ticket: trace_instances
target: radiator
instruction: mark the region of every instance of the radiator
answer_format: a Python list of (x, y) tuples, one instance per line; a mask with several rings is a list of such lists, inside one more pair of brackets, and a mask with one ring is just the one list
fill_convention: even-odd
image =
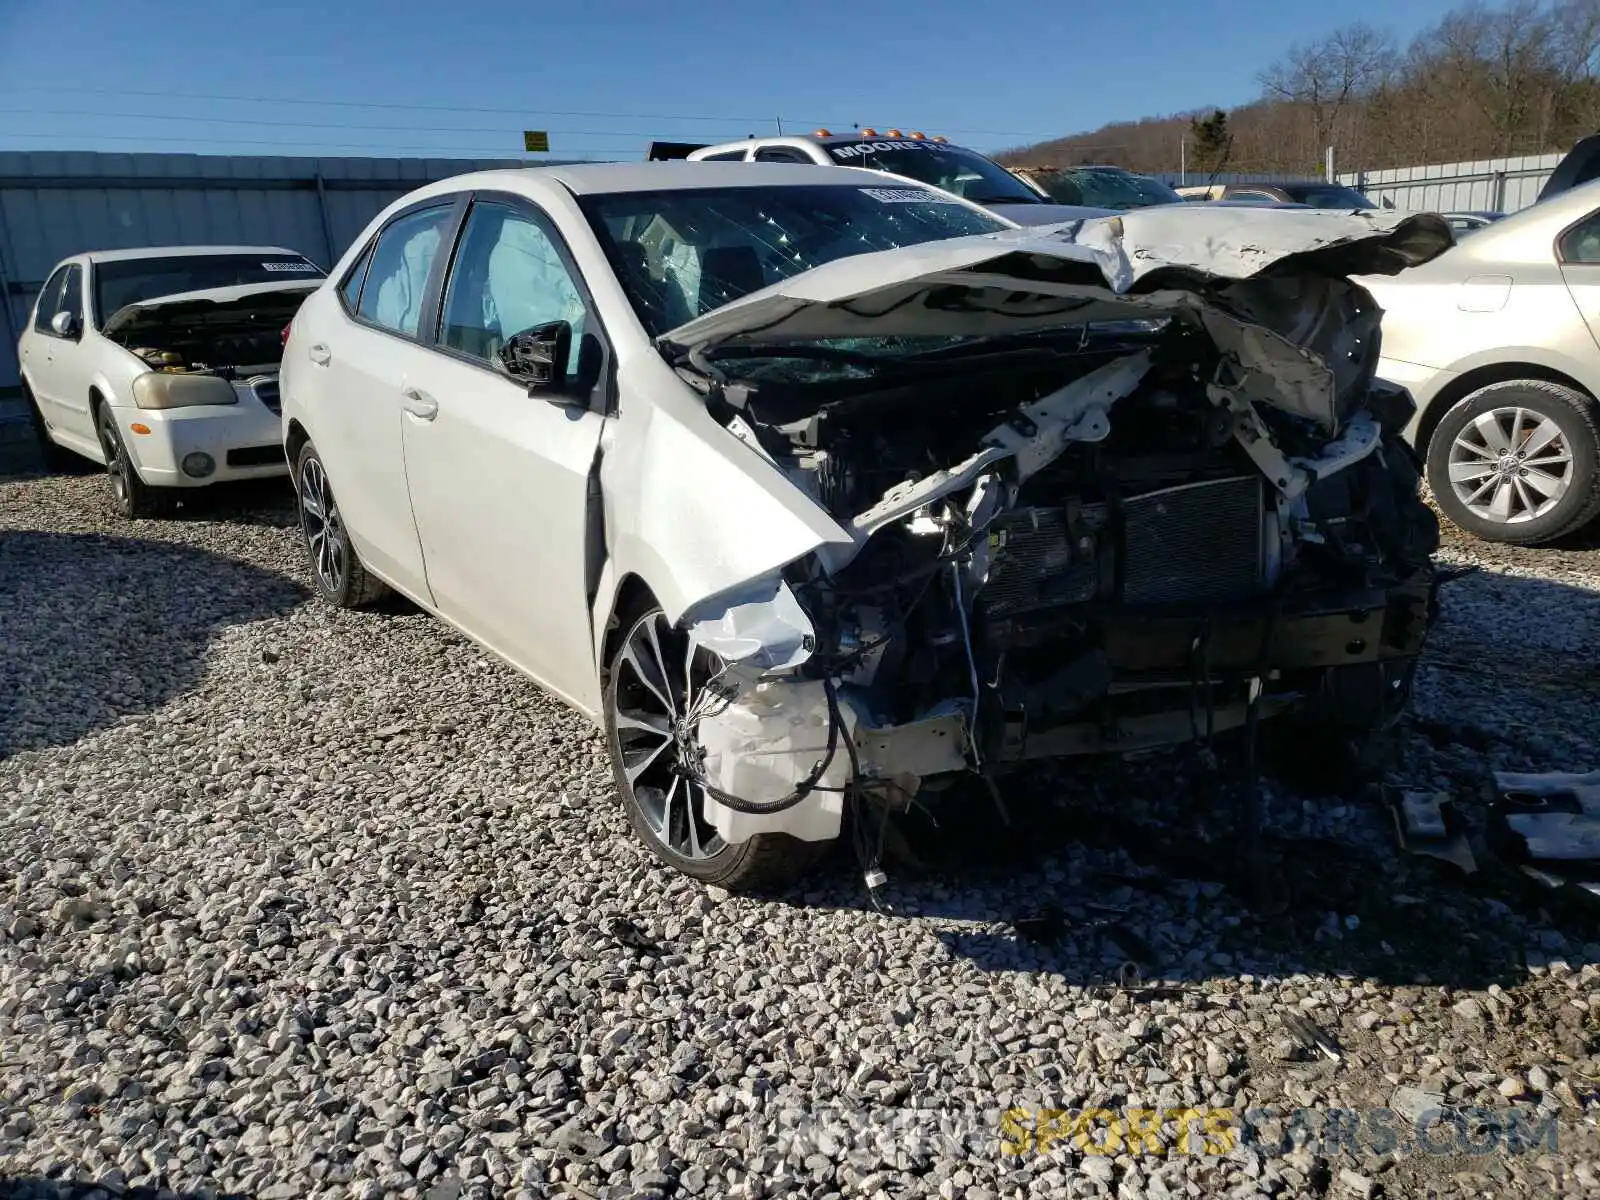
[(1074, 551), (1063, 509), (1038, 508), (1017, 510), (996, 519), (987, 531), (993, 556), (989, 577), (978, 597), (987, 616), (1005, 616), (1037, 607), (1088, 602), (1095, 595), (1099, 572), (1095, 554)]
[(1125, 500), (1121, 506), (1120, 597), (1124, 604), (1139, 606), (1200, 605), (1239, 601), (1263, 591), (1263, 491), (1260, 477), (1239, 477), (1168, 488)]

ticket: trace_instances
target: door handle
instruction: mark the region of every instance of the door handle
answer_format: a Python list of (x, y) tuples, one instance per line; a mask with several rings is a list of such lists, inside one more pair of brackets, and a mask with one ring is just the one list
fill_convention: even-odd
[(409, 386), (402, 389), (403, 407), (408, 414), (421, 421), (431, 421), (438, 415), (438, 402), (421, 390)]
[(325, 344), (314, 344), (308, 350), (308, 358), (317, 365), (327, 365), (331, 360), (331, 352)]

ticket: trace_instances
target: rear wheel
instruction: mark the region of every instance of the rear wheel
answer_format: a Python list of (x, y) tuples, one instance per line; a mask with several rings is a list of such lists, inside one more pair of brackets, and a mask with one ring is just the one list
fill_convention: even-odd
[(70, 470), (75, 456), (69, 451), (55, 443), (51, 436), (46, 422), (31, 389), (24, 383), (22, 387), (24, 397), (29, 409), (30, 422), (43, 468), (48, 473)]
[(823, 856), (829, 844), (803, 841), (784, 834), (759, 834), (739, 843), (726, 843), (707, 818), (707, 794), (695, 777), (698, 773), (698, 715), (708, 693), (705, 687), (720, 665), (704, 650), (693, 650), (686, 635), (668, 622), (661, 608), (653, 606), (626, 624), (627, 632), (612, 657), (605, 694), (606, 733), (616, 781), (630, 822), (640, 839), (667, 864), (693, 878), (739, 891), (767, 890), (796, 878)]
[(1437, 503), (1454, 524), (1486, 540), (1528, 545), (1554, 540), (1590, 522), (1600, 511), (1600, 428), (1594, 400), (1574, 388), (1547, 380), (1507, 380), (1480, 388), (1450, 408), (1430, 438), (1426, 472)]
[(308, 442), (302, 449), (295, 470), (295, 479), (298, 515), (314, 582), (320, 595), (330, 603), (342, 608), (358, 608), (370, 605), (390, 593), (387, 585), (366, 571), (352, 543), (337, 504), (323, 463), (314, 446)]
[(113, 506), (119, 514), (128, 519), (156, 518), (168, 515), (174, 506), (174, 497), (169, 489), (149, 486), (142, 481), (127, 451), (109, 405), (102, 403), (96, 407), (96, 429), (106, 463), (107, 476), (111, 487)]

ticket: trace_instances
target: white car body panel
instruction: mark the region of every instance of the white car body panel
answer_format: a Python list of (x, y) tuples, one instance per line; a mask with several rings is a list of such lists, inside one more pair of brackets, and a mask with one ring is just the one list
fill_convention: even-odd
[[(582, 586), (590, 530), (587, 518), (591, 474), (605, 420), (600, 414), (566, 409), (534, 398), (502, 376), (441, 354), (416, 354), (407, 360), (401, 389), (438, 406), (436, 417), (420, 417), (403, 404), (398, 422), (409, 502), (401, 511), (414, 516), (429, 596), (440, 615), (473, 633), (532, 677), (547, 681), (564, 700), (588, 711), (599, 708), (595, 690), (578, 686), (594, 678), (590, 619)], [(555, 602), (529, 603), (539, 595)]]
[[(700, 162), (483, 172), (431, 185), (402, 198), (374, 219), (296, 318), (282, 368), (284, 436), (307, 436), (320, 450), (357, 549), (371, 570), (590, 716), (601, 714), (600, 651), (624, 579), (642, 580), (670, 619), (702, 638), (737, 638), (741, 620), (792, 633), (796, 624), (757, 603), (738, 616), (730, 606), (764, 591), (781, 603), (777, 572), (811, 553), (837, 567), (862, 545), (872, 528), (847, 529), (776, 465), (711, 416), (701, 396), (666, 362), (663, 347), (701, 354), (718, 344), (756, 335), (792, 340), (872, 333), (1009, 333), (1095, 319), (1148, 319), (1186, 312), (1270, 382), (1244, 380), (1238, 390), (1328, 425), (1338, 373), (1290, 336), (1316, 337), (1324, 295), (1280, 305), (1271, 326), (1245, 316), (1259, 271), (1297, 255), (1325, 255), (1381, 272), (1434, 255), (1450, 236), (1437, 218), (1380, 213), (1179, 208), (1139, 210), (1113, 218), (974, 236), (837, 260), (725, 305), (652, 340), (632, 308), (573, 193), (700, 187), (862, 184), (884, 176), (849, 168)], [(560, 232), (589, 291), (613, 355), (619, 412), (613, 417), (548, 405), (513, 381), (355, 322), (339, 303), (339, 282), (370, 240), (396, 213), (425, 199), (475, 191), (509, 193), (537, 205)], [(762, 743), (786, 758), (766, 772), (777, 787), (817, 746), (743, 711), (717, 745), (732, 775), (751, 781), (734, 748)], [(717, 821), (729, 838), (780, 828), (812, 840), (837, 836), (840, 807), (820, 792), (782, 813), (755, 821), (723, 811)], [(1104, 436), (1103, 422), (1087, 419), (1116, 401), (1108, 394), (1055, 414), (1060, 426), (993, 451), (1037, 463), (1072, 440)], [(923, 304), (931, 290), (967, 289), (986, 311)], [(878, 765), (889, 775), (920, 753), (907, 739)], [(1202, 277), (1241, 289), (1209, 302), (1192, 289)], [(1357, 424), (1340, 467), (1376, 445)], [(408, 414), (406, 393), (438, 407), (431, 420)], [(1129, 389), (1142, 371), (1121, 368), (1107, 375)], [(961, 719), (943, 712), (923, 715), (935, 723)], [(1064, 318), (1061, 299), (1083, 302)], [(756, 658), (768, 641), (751, 637)]]
[[(286, 348), (280, 376), (286, 420), (292, 395), (300, 407), (318, 411), (316, 437), (318, 445), (341, 462), (345, 477), (336, 483), (350, 537), (369, 570), (420, 602), (432, 606), (404, 474), (401, 393), (407, 370), (397, 351), (407, 344), (390, 335), (345, 318), (334, 292), (324, 287), (307, 300), (300, 310)], [(339, 329), (339, 344), (328, 349), (325, 329), (331, 324)], [(318, 329), (314, 338), (300, 335), (303, 329)], [(330, 277), (337, 279), (347, 264), (341, 264)]]

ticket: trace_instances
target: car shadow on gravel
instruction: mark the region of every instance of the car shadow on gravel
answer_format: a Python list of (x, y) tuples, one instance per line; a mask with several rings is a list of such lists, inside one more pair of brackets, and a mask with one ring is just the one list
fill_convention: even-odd
[(247, 1200), (248, 1193), (214, 1190), (198, 1192), (143, 1186), (106, 1188), (87, 1180), (62, 1180), (31, 1176), (11, 1176), (0, 1171), (0, 1200)]
[(0, 760), (22, 750), (67, 745), (126, 716), (154, 709), (192, 688), (202, 675), (209, 646), (227, 628), (285, 614), (308, 597), (305, 588), (279, 575), (180, 543), (94, 535), (0, 530)]
[(224, 483), (185, 491), (179, 497), (180, 503), (169, 519), (177, 521), (222, 521), (282, 528), (294, 528), (298, 521), (294, 494), (286, 477)]
[[(1185, 986), (1242, 975), (1353, 977), (1388, 986), (1428, 985), (1456, 989), (1510, 988), (1526, 977), (1529, 946), (1540, 946), (1538, 930), (1560, 933), (1560, 956), (1580, 967), (1600, 940), (1600, 922), (1594, 909), (1544, 892), (1477, 844), (1478, 873), (1466, 877), (1444, 863), (1405, 855), (1393, 842), (1365, 846), (1329, 837), (1265, 836), (1258, 857), (1246, 861), (1229, 801), (1197, 804), (1190, 821), (1168, 822), (1123, 814), (1091, 797), (1079, 806), (1013, 800), (1013, 818), (1028, 831), (1005, 846), (994, 836), (963, 830), (964, 862), (959, 879), (946, 872), (905, 878), (902, 896), (919, 916), (944, 916), (985, 923), (985, 927), (942, 931), (940, 938), (949, 954), (988, 971), (1034, 970), (1057, 974), (1084, 985), (1133, 979)], [(1344, 802), (1352, 810), (1369, 809), (1374, 824), (1385, 819), (1375, 794)]]

